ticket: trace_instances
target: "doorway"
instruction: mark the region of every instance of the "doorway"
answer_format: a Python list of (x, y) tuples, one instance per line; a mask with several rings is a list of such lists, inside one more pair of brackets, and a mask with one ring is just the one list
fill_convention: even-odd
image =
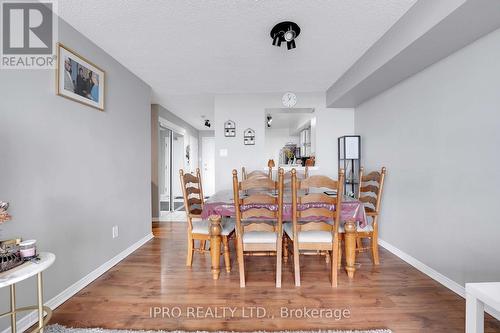
[(168, 128), (160, 124), (159, 139), (159, 180), (160, 216), (162, 212), (172, 212), (184, 209), (183, 199), (178, 170), (184, 168), (184, 134), (178, 132), (170, 128)]

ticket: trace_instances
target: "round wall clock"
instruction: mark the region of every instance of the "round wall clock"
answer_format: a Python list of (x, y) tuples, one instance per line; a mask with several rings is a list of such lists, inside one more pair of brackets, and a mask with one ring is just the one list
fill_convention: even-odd
[(282, 98), (282, 102), (284, 106), (290, 108), (294, 106), (297, 102), (297, 97), (294, 93), (288, 92), (284, 94)]

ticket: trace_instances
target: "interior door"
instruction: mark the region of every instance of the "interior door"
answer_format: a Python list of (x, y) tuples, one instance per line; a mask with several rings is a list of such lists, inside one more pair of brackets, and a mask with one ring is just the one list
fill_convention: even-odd
[(170, 211), (171, 207), (171, 165), (171, 141), (172, 131), (168, 129), (160, 127), (159, 136), (160, 136), (159, 155), (159, 169), (158, 180), (159, 188), (158, 186), (160, 202), (159, 204), (160, 208), (160, 211)]
[(210, 196), (214, 194), (215, 190), (215, 137), (202, 137), (202, 171), (203, 191), (205, 196)]

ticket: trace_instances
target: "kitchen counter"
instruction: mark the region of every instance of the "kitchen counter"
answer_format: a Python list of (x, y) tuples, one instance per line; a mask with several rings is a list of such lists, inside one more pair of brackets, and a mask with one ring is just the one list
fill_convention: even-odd
[[(279, 168), (283, 168), (285, 172), (292, 170), (294, 168), (297, 170), (304, 170), (305, 168), (304, 166), (294, 165), (279, 165)], [(315, 165), (317, 166), (309, 166), (308, 169), (310, 171), (314, 171), (319, 170), (319, 166)], [(263, 169), (265, 170), (269, 170), (267, 167)]]

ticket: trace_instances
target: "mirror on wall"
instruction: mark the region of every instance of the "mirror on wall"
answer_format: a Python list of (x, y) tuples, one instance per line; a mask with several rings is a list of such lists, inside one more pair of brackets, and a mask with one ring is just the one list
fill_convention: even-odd
[(273, 159), (278, 166), (293, 166), (295, 167), (304, 166), (309, 159), (309, 163), (314, 163), (315, 157), (315, 147), (316, 121), (314, 109), (304, 108), (300, 109), (279, 108), (275, 109), (266, 109), (266, 116), (265, 121), (266, 125), (265, 142), (266, 152), (268, 159)]

